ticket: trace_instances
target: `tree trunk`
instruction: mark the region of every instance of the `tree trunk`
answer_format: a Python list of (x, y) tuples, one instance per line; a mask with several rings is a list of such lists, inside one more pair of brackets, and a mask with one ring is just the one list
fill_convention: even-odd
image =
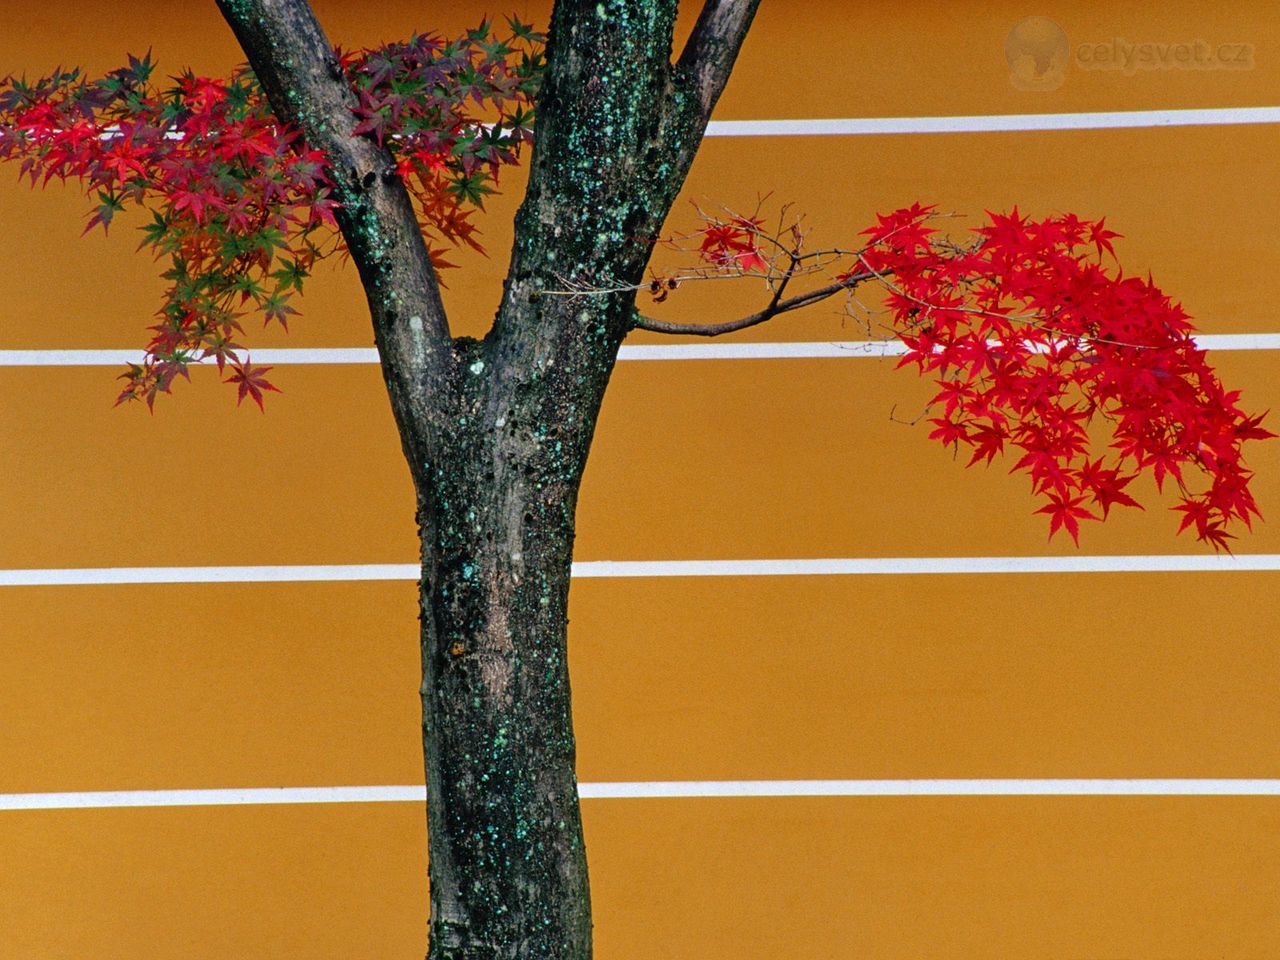
[(566, 637), (575, 505), (596, 418), (622, 340), (635, 321), (635, 298), (656, 238), (690, 165), (760, 0), (706, 0), (678, 62), (671, 62), (677, 0), (557, 0), (553, 9), (528, 188), (514, 227), (516, 237), (500, 309), (484, 342), (452, 337), (413, 208), (388, 147), (355, 133), (354, 93), (344, 81), (331, 46), (305, 0), (217, 0), (280, 119), (301, 128), (309, 144), (325, 151), (342, 233), (365, 288), (386, 384), (417, 493), (422, 550), (421, 609), (423, 732), (426, 770), (431, 900), (429, 960), (587, 960), (591, 952), (591, 919), (574, 764)]
[(454, 340), (450, 390), (439, 391), (418, 432), (400, 418), (405, 448), (417, 481), (423, 554), (422, 617), (423, 694), (431, 897), (430, 959), (585, 960), (591, 956), (590, 904), (576, 781), (566, 642), (567, 608), (577, 495), (597, 416), (619, 347), (634, 319), (635, 289), (601, 292), (640, 285), (656, 237), (703, 132), (708, 106), (678, 88), (669, 64), (675, 8), (671, 0), (556, 4), (528, 189), (516, 221), (516, 240), (501, 307), (485, 341)]
[[(434, 960), (488, 960), (543, 957), (582, 960), (591, 956), (591, 922), (586, 863), (576, 785), (566, 640), (572, 502), (531, 502), (516, 485), (494, 496), (470, 497), (451, 483), (458, 507), (439, 513), (427, 531), (422, 586), (423, 739), (426, 769), (431, 911), (429, 957)], [(543, 509), (566, 516), (536, 528), (521, 517)], [(472, 510), (482, 515), (492, 510), (514, 513), (514, 523), (501, 519), (471, 520)]]
[[(488, 960), (543, 957), (582, 960), (591, 956), (591, 925), (586, 863), (576, 785), (566, 635), (575, 506), (582, 468), (567, 451), (576, 445), (523, 420), (506, 405), (507, 414), (486, 414), (474, 392), (465, 391), (455, 430), (420, 476), (422, 693), (431, 897), (430, 960)], [(461, 377), (482, 378), (479, 344), (460, 363)]]

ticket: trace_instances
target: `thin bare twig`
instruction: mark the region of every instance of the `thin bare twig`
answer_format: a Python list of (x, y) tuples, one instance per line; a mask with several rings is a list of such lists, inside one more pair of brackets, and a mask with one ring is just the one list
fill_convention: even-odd
[(711, 324), (684, 324), (665, 321), (637, 314), (633, 327), (653, 332), (712, 337), (748, 328), (767, 321), (778, 315), (827, 299), (841, 292), (850, 291), (860, 283), (873, 278), (874, 274), (860, 273), (851, 275), (835, 283), (774, 303), (760, 311), (734, 320)]

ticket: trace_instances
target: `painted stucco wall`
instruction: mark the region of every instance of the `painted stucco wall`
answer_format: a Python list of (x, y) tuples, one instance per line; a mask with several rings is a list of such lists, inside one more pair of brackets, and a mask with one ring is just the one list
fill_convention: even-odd
[[(570, 627), (582, 782), (962, 778), (1272, 778), (1280, 771), (1276, 572), (1158, 573), (602, 577), (576, 583)], [(963, 213), (1006, 208), (1108, 217), (1127, 270), (1152, 273), (1214, 335), (1278, 331), (1272, 278), (1280, 272), (1280, 124), (1215, 123), (983, 133), (993, 115), (1274, 107), (1280, 103), (1280, 10), (1255, 0), (1213, 10), (1202, 3), (879, 4), (766, 0), (716, 120), (957, 116), (971, 132), (709, 138), (694, 168), (687, 199), (749, 210), (763, 192), (807, 212), (815, 244), (848, 242), (877, 212), (920, 200)], [(1280, 929), (1280, 797), (935, 797), (586, 800), (599, 957), (610, 958), (1258, 958), (1274, 956)], [(420, 784), (414, 587), (409, 582), (336, 582), (0, 587), (0, 793)], [(928, 391), (888, 358), (784, 359), (624, 360), (606, 405), (583, 493), (577, 554), (580, 561), (1093, 556), (1201, 555), (1162, 508), (1088, 528), (1081, 550), (1046, 537), (1024, 481), (999, 468), (966, 471), (910, 425)], [(265, 416), (202, 371), (155, 410), (113, 408), (113, 366), (26, 366), (0, 352), (0, 578), (15, 569), (412, 563), (415, 553), (411, 491), (378, 373), (369, 365), (281, 365)], [(421, 810), (412, 803), (0, 811), (0, 960), (418, 957), (424, 948), (425, 869)], [(34, 191), (0, 176), (0, 351), (140, 347), (162, 284), (127, 228), (79, 240), (85, 205), (73, 188)], [(239, 56), (212, 3), (0, 2), (0, 70), (38, 75), (61, 63), (102, 71), (151, 46), (163, 69), (226, 70)], [(450, 32), (507, 9), (545, 22), (545, 4), (316, 2), (332, 39), (354, 47), (430, 29)], [(348, 267), (316, 278), (289, 333), (248, 331), (258, 347), (369, 347), (356, 273)], [(492, 257), (460, 255), (445, 297), (458, 333), (481, 333), (497, 302), (520, 175), (510, 173), (483, 226)], [(868, 332), (825, 305), (740, 334), (740, 343), (859, 341)], [(657, 312), (674, 319), (726, 319), (763, 305), (758, 286), (684, 287)], [(1275, 350), (1223, 351), (1216, 363), (1253, 409), (1280, 408)], [(1238, 550), (1280, 555), (1280, 474), (1275, 447), (1254, 447), (1262, 525)], [(1033, 34), (1005, 49), (1013, 26), (1032, 13), (1052, 20), (1069, 39), (1057, 73), (1035, 73)], [(1196, 67), (1104, 62), (1139, 44), (1187, 44), (1223, 59)], [(208, 517), (187, 507), (192, 488), (216, 490), (224, 509)], [(669, 226), (693, 226), (684, 203)]]

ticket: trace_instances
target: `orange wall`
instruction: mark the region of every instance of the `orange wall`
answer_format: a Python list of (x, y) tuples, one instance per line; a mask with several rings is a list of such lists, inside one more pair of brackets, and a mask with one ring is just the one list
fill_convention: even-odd
[[(1279, 770), (1275, 573), (648, 579), (583, 581), (574, 587), (571, 638), (582, 779), (1269, 777)], [(600, 957), (992, 959), (1017, 957), (1268, 958), (1280, 934), (1280, 805), (1266, 798), (1023, 798), (596, 800), (585, 804)], [(0, 588), (0, 792), (414, 783), (420, 779), (413, 588), (408, 583)], [(1022, 478), (961, 467), (889, 413), (921, 405), (924, 389), (886, 360), (757, 360), (621, 364), (605, 409), (580, 508), (579, 560), (1032, 555), (1075, 552), (1068, 542), (1047, 543)], [(243, 408), (204, 371), (156, 410), (112, 409), (114, 368), (0, 368), (0, 568), (408, 562), (414, 557), (411, 491), (374, 367), (281, 367), (267, 415)], [(0, 812), (0, 958), (413, 958), (425, 948), (422, 815), (412, 804)], [(1275, 331), (1279, 134), (1275, 125), (1174, 129), (708, 140), (685, 197), (746, 209), (765, 191), (808, 212), (817, 244), (847, 238), (879, 211), (921, 199), (958, 211), (1008, 208), (1109, 217), (1127, 270), (1149, 271), (1214, 333)], [(960, 115), (1280, 104), (1280, 14), (1274, 5), (1043, 3), (878, 5), (766, 0), (717, 119)], [(71, 188), (36, 192), (0, 176), (0, 349), (140, 347), (162, 284), (126, 229), (79, 240), (85, 203)], [(38, 73), (72, 61), (99, 71), (151, 46), (164, 69), (226, 70), (239, 57), (212, 4), (49, 0), (11, 7), (0, 43), (0, 69)], [(1248, 71), (1071, 71), (1059, 90), (1023, 91), (1010, 84), (1003, 39), (1028, 12), (1051, 17), (1075, 40), (1250, 42), (1256, 66)], [(545, 20), (545, 3), (315, 3), (334, 41), (353, 47), (426, 29), (458, 30), (492, 8)], [(354, 270), (317, 277), (288, 336), (268, 330), (252, 345), (369, 346)], [(519, 174), (483, 224), (492, 259), (464, 255), (445, 295), (457, 332), (481, 332), (497, 300)], [(1197, 552), (1156, 507), (1087, 530), (1086, 553)], [(1274, 352), (1221, 354), (1218, 367), (1256, 409), (1280, 407)], [(724, 318), (759, 308), (751, 285), (683, 290), (658, 312), (673, 318)], [(859, 339), (858, 327), (820, 307), (740, 335), (755, 340)], [(1263, 514), (1280, 515), (1276, 451), (1260, 445), (1252, 456)], [(223, 492), (217, 518), (191, 511), (184, 493), (196, 487)], [(1280, 554), (1280, 523), (1268, 523), (1240, 549)]]

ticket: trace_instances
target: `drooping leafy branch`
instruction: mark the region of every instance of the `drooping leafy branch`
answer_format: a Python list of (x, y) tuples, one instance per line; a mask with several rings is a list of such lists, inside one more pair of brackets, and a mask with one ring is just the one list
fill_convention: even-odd
[[(1245, 441), (1276, 436), (1239, 407), (1239, 392), (1224, 388), (1194, 340), (1187, 312), (1152, 283), (1103, 264), (1104, 255), (1114, 258), (1114, 230), (1070, 214), (1035, 221), (1017, 213), (992, 214), (962, 242), (932, 227), (937, 210), (917, 204), (880, 217), (857, 249), (807, 250), (800, 220), (769, 231), (760, 217), (700, 213), (703, 229), (671, 242), (696, 262), (650, 282), (649, 290), (660, 301), (684, 281), (732, 276), (763, 276), (773, 293), (766, 309), (734, 321), (688, 325), (638, 317), (637, 327), (663, 333), (715, 336), (842, 293), (847, 295), (868, 280), (880, 284), (885, 294), (883, 329), (906, 349), (898, 366), (911, 366), (938, 386), (930, 438), (971, 453), (968, 464), (990, 463), (1009, 446), (1019, 452), (1011, 471), (1026, 472), (1049, 520), (1050, 536), (1063, 529), (1078, 543), (1080, 520), (1103, 520), (1113, 506), (1141, 507), (1126, 489), (1140, 474), (1150, 474), (1160, 490), (1171, 479), (1179, 491), (1180, 532), (1188, 528), (1216, 549), (1227, 549), (1231, 526), (1260, 517), (1241, 450)], [(782, 299), (792, 280), (817, 274), (831, 282), (806, 293)]]
[[(143, 363), (130, 365), (119, 400), (144, 399), (149, 405), (193, 364), (207, 359), (232, 368), (227, 380), (261, 406), (263, 391), (275, 389), (243, 352), (241, 318), (250, 313), (284, 325), (296, 311), (291, 302), (318, 261), (343, 248), (333, 215), (337, 205), (324, 154), (306, 145), (298, 131), (278, 122), (254, 74), (244, 66), (224, 80), (184, 73), (162, 87), (153, 80), (155, 65), (147, 55), (95, 81), (75, 69), (30, 82), (12, 76), (0, 83), (0, 160), (19, 160), (21, 174), (36, 184), (76, 178), (97, 201), (85, 230), (110, 226), (116, 214), (133, 205), (150, 213), (141, 244), (167, 260), (168, 285)], [(411, 196), (434, 267), (445, 268), (447, 247), (460, 244), (482, 251), (471, 217), (531, 135), (534, 100), (544, 65), (541, 35), (513, 17), (504, 36), (485, 23), (453, 41), (425, 34), (377, 49), (339, 53), (337, 62), (356, 95), (357, 130), (389, 148)]]
[[(942, 416), (933, 419), (933, 439), (974, 449), (969, 463), (992, 460), (1008, 443), (1022, 452), (1013, 469), (1027, 471), (1050, 519), (1050, 533), (1063, 528), (1078, 541), (1078, 520), (1105, 517), (1112, 506), (1139, 506), (1124, 489), (1139, 473), (1150, 472), (1159, 488), (1171, 477), (1180, 489), (1181, 530), (1193, 525), (1198, 539), (1225, 549), (1233, 521), (1249, 526), (1257, 511), (1242, 454), (1243, 441), (1274, 436), (1238, 406), (1239, 392), (1225, 390), (1194, 340), (1187, 312), (1151, 282), (1103, 267), (1102, 254), (1114, 254), (1106, 225), (1068, 215), (1032, 221), (1017, 214), (991, 216), (976, 232), (982, 241), (966, 246), (938, 245), (917, 208), (883, 218), (870, 232), (873, 246), (860, 258), (867, 268), (894, 276), (887, 306), (908, 352), (902, 361), (937, 379)], [(1097, 451), (1089, 427), (1099, 419), (1110, 425), (1106, 452)], [(1193, 491), (1184, 470), (1199, 473), (1209, 485)]]

